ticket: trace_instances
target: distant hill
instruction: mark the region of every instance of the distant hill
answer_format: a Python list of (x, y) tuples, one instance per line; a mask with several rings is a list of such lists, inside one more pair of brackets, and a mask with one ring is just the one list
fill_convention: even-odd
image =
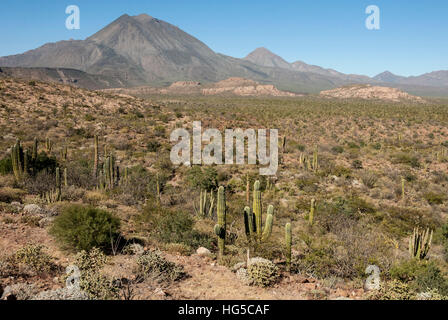
[(376, 85), (387, 84), (399, 87), (404, 90), (427, 92), (438, 95), (448, 95), (448, 71), (438, 71), (420, 76), (407, 78), (385, 73), (372, 78), (366, 76), (347, 74), (298, 61), (290, 63), (265, 48), (258, 48), (243, 59), (234, 58), (214, 52), (204, 43), (173, 25), (145, 14), (134, 16), (125, 14), (85, 40), (72, 40), (46, 44), (36, 49), (24, 53), (0, 58), (0, 67), (29, 68), (47, 68), (40, 73), (33, 71), (10, 72), (13, 75), (19, 73), (23, 76), (27, 74), (59, 80), (50, 69), (75, 69), (93, 76), (79, 76), (85, 80), (78, 80), (78, 85), (92, 87), (91, 81), (98, 81), (97, 87), (106, 87), (166, 86), (179, 81), (195, 81), (205, 83), (217, 82), (233, 77), (250, 79), (266, 85), (273, 85), (283, 90), (299, 93), (314, 93), (350, 84), (370, 83)]
[(375, 100), (379, 100), (393, 102), (416, 102), (420, 103), (425, 101), (420, 97), (411, 95), (407, 93), (395, 88), (375, 86), (369, 85), (353, 85), (320, 92), (321, 97), (344, 99), (354, 99)]

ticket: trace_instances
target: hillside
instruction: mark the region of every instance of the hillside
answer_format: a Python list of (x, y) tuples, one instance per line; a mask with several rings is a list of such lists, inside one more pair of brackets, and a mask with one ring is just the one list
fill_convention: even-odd
[[(83, 292), (93, 299), (387, 299), (391, 297), (398, 299), (432, 299), (448, 295), (448, 271), (446, 263), (448, 202), (446, 194), (448, 162), (447, 137), (448, 108), (445, 101), (414, 103), (351, 99), (338, 100), (311, 96), (285, 98), (222, 96), (155, 96), (145, 99), (117, 93), (85, 90), (61, 84), (0, 78), (0, 244), (0, 294), (7, 298), (55, 297), (63, 291), (66, 267), (75, 263), (84, 268), (81, 274)], [(191, 129), (197, 118), (202, 121), (203, 129), (215, 128), (222, 132), (229, 128), (278, 128), (280, 141), (278, 174), (271, 177), (259, 176), (259, 165), (175, 166), (170, 159), (170, 135), (177, 128)], [(260, 229), (267, 230), (263, 242), (245, 231), (244, 208), (259, 197), (263, 208)], [(417, 258), (409, 247), (416, 226), (434, 231), (433, 243)], [(383, 287), (379, 292), (364, 289), (366, 267), (373, 264), (380, 268)], [(226, 210), (225, 248), (222, 254), (215, 226), (224, 206)], [(265, 283), (248, 271), (253, 265), (266, 266), (272, 271)], [(291, 265), (287, 263), (288, 248), (285, 242), (285, 225), (291, 223)], [(254, 85), (249, 79), (231, 79), (218, 85), (223, 89), (235, 84)], [(173, 85), (197, 87), (196, 82)], [(246, 266), (248, 246), (250, 259)]]
[(389, 102), (423, 102), (423, 99), (420, 97), (414, 96), (395, 88), (375, 86), (369, 85), (353, 85), (325, 91), (323, 91), (319, 94), (323, 97), (343, 99), (354, 99), (377, 100)]

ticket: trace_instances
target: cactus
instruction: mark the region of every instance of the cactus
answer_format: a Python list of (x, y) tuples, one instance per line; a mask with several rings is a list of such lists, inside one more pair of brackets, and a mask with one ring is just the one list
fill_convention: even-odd
[(273, 219), (274, 215), (274, 208), (271, 204), (268, 208), (267, 213), (267, 215), (261, 241), (266, 241), (270, 236), (272, 232)]
[(161, 195), (160, 190), (159, 175), (160, 174), (156, 173), (156, 189), (157, 203), (159, 203), (160, 205)]
[(316, 145), (313, 155), (313, 159), (312, 168), (314, 171), (317, 171), (319, 166), (318, 161), (318, 146)]
[(317, 200), (313, 199), (312, 198), (311, 203), (309, 217), (309, 224), (312, 225), (313, 225), (314, 220), (314, 216), (316, 207), (316, 201)]
[(291, 260), (292, 252), (291, 247), (292, 243), (291, 224), (292, 223), (287, 223), (285, 226), (285, 235), (286, 255), (286, 263), (287, 271), (289, 272), (291, 269)]
[(285, 135), (283, 138), (282, 145), (283, 154), (284, 153), (286, 153), (287, 139)]
[(250, 205), (250, 184), (249, 175), (247, 175), (246, 178), (246, 204), (249, 205)]
[(105, 162), (103, 166), (103, 174), (105, 181), (105, 187), (109, 189), (113, 189), (118, 183), (120, 179), (120, 174), (119, 167), (115, 165), (115, 158), (111, 153), (105, 160)]
[(415, 258), (419, 260), (423, 260), (427, 255), (430, 249), (433, 235), (433, 231), (428, 230), (421, 230), (417, 227), (415, 228), (412, 236), (409, 241), (409, 250), (411, 257)]
[(64, 168), (64, 186), (67, 187), (68, 187), (67, 171), (67, 168)]
[(20, 181), (23, 177), (24, 173), (24, 161), (25, 163), (23, 149), (21, 146), (21, 144), (20, 140), (17, 140), (16, 144), (11, 148), (11, 158), (13, 170), (14, 175), (16, 179), (16, 181)]
[(65, 161), (63, 162), (67, 161), (68, 147), (65, 145), (61, 151), (61, 157), (62, 161)]
[(32, 152), (32, 159), (34, 162), (37, 158), (38, 154), (38, 139), (36, 138), (34, 138), (34, 140)]
[(210, 204), (208, 216), (211, 218), (213, 217), (213, 213), (215, 198), (213, 190), (210, 193)]
[(46, 149), (47, 153), (51, 153), (52, 149), (52, 140), (51, 142), (50, 138), (47, 137), (46, 140)]
[(254, 185), (253, 198), (253, 212), (255, 216), (255, 221), (257, 237), (260, 241), (262, 234), (262, 203), (261, 199), (262, 197), (260, 187), (260, 182), (256, 181)]
[(245, 207), (244, 212), (244, 216), (245, 232), (248, 240), (250, 243), (253, 239), (254, 232), (255, 228), (255, 221), (253, 213), (251, 211), (250, 207)]
[(95, 135), (94, 142), (94, 162), (93, 173), (96, 178), (98, 175), (98, 171), (99, 153), (98, 141), (98, 137), (99, 136)]
[(401, 179), (402, 191), (402, 200), (405, 201), (405, 179), (403, 178)]
[(225, 190), (222, 186), (218, 189), (217, 204), (217, 208), (218, 224), (215, 225), (214, 231), (218, 237), (219, 259), (223, 258), (225, 249), (226, 227), (226, 209), (225, 194)]
[(248, 236), (249, 241), (255, 237), (259, 243), (267, 240), (270, 236), (272, 232), (272, 228), (274, 215), (274, 208), (272, 205), (268, 206), (267, 215), (264, 228), (263, 229), (262, 222), (262, 206), (260, 186), (260, 182), (256, 181), (254, 185), (253, 204), (252, 213), (249, 207), (244, 208), (244, 213), (245, 229)]

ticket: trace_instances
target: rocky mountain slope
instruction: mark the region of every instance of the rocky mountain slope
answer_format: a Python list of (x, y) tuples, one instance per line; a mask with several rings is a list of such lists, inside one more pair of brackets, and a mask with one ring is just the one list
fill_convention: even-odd
[[(97, 87), (109, 87), (164, 86), (180, 81), (215, 82), (234, 77), (246, 78), (268, 85), (274, 85), (280, 89), (300, 93), (316, 93), (348, 84), (365, 83), (380, 85), (385, 83), (408, 91), (438, 95), (448, 95), (448, 71), (439, 71), (417, 77), (408, 78), (381, 74), (374, 78), (360, 75), (349, 75), (333, 70), (307, 64), (301, 61), (290, 63), (264, 48), (259, 48), (242, 60), (216, 53), (202, 42), (173, 25), (145, 14), (134, 16), (125, 14), (85, 40), (72, 40), (46, 44), (39, 48), (20, 54), (0, 58), (0, 67), (77, 69), (109, 80), (101, 82)], [(78, 85), (92, 89), (96, 87), (83, 83)]]

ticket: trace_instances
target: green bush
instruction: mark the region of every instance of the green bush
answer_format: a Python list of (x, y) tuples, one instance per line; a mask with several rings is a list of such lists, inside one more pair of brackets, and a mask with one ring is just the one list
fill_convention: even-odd
[(213, 239), (209, 235), (201, 233), (194, 229), (194, 220), (189, 214), (182, 211), (175, 211), (154, 205), (149, 204), (144, 209), (141, 215), (137, 219), (140, 223), (144, 231), (147, 230), (152, 238), (163, 243), (174, 243), (187, 245), (194, 249), (201, 247), (211, 248), (211, 246)]
[(106, 211), (87, 206), (75, 205), (71, 205), (64, 208), (62, 214), (55, 218), (53, 225), (50, 232), (66, 249), (73, 249), (78, 251), (83, 250), (87, 251), (95, 247), (99, 248), (103, 250), (110, 249), (111, 244), (118, 235), (120, 226), (120, 221), (110, 213)]
[(435, 289), (442, 295), (448, 295), (448, 279), (444, 277), (441, 271), (434, 262), (423, 261), (419, 261), (415, 259), (411, 259), (397, 264), (392, 267), (390, 271), (391, 278), (410, 284), (409, 285), (412, 289), (419, 292), (424, 292)]
[(446, 196), (443, 194), (432, 192), (428, 192), (424, 194), (425, 201), (426, 199), (430, 205), (440, 205), (444, 203), (445, 200), (446, 202)]
[(217, 189), (218, 183), (218, 173), (216, 169), (212, 167), (208, 167), (204, 169), (198, 166), (194, 166), (188, 171), (187, 176), (187, 180), (192, 187), (197, 188), (204, 190), (211, 191), (209, 190)]

